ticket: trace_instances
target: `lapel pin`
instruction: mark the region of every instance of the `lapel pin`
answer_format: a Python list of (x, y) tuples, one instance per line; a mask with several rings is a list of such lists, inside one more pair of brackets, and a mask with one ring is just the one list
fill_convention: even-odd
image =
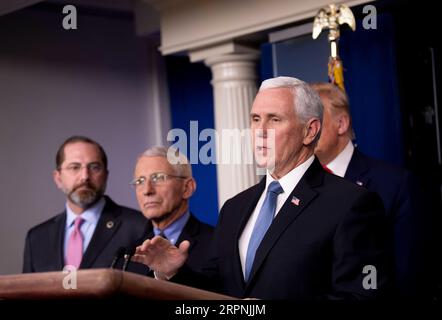
[(114, 222), (113, 221), (109, 221), (106, 223), (106, 227), (109, 229), (113, 228), (114, 224)]
[(293, 196), (291, 200), (291, 203), (296, 206), (299, 206), (300, 202), (300, 199), (295, 196)]
[(357, 182), (356, 180), (356, 184), (360, 186), (363, 186), (363, 182), (358, 180)]

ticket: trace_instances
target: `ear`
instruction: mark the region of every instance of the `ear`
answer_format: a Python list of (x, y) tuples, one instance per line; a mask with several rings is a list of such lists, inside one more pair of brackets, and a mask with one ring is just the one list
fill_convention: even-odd
[(346, 134), (349, 128), (350, 124), (350, 119), (349, 115), (345, 113), (341, 113), (338, 117), (337, 122), (338, 120), (338, 133), (339, 135), (343, 135)]
[(307, 123), (305, 127), (305, 134), (303, 140), (303, 144), (307, 146), (311, 144), (315, 139), (315, 138), (319, 133), (321, 128), (321, 124), (318, 118), (311, 118)]
[(55, 183), (60, 190), (62, 188), (61, 175), (59, 170), (54, 170), (53, 173), (53, 178)]
[(195, 191), (197, 186), (195, 181), (194, 178), (187, 178), (187, 179), (184, 184), (183, 200), (184, 199), (188, 199), (192, 196)]

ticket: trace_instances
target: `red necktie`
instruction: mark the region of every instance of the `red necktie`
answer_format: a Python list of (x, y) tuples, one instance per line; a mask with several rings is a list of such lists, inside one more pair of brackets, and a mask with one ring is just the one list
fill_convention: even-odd
[(326, 165), (322, 165), (323, 169), (327, 172), (333, 174), (333, 171), (329, 169)]
[(80, 265), (82, 259), (83, 249), (83, 237), (80, 229), (81, 225), (85, 220), (79, 217), (74, 220), (74, 230), (72, 231), (68, 240), (67, 249), (66, 261), (66, 265), (73, 265), (78, 269)]

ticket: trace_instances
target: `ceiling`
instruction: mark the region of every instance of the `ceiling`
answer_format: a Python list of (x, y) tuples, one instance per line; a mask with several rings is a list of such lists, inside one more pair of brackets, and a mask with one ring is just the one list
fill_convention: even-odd
[(126, 12), (133, 12), (135, 4), (135, 0), (51, 0), (47, 1), (37, 0), (0, 0), (0, 16), (13, 12), (40, 2), (43, 2), (57, 4), (69, 4), (73, 5), (77, 7), (85, 7), (95, 9), (109, 10), (113, 11)]

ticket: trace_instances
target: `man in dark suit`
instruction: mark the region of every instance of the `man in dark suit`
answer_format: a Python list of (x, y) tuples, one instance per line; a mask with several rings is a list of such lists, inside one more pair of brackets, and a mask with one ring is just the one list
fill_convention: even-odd
[(137, 240), (147, 231), (147, 222), (140, 212), (118, 205), (108, 197), (104, 195), (108, 175), (107, 162), (107, 157), (102, 147), (96, 142), (86, 137), (80, 136), (74, 136), (67, 139), (60, 147), (56, 156), (56, 168), (53, 173), (55, 183), (58, 187), (67, 197), (66, 210), (58, 215), (30, 229), (27, 235), (24, 254), (23, 272), (40, 272), (61, 270), (68, 265), (75, 268), (105, 268), (110, 266), (117, 250), (121, 247), (128, 248), (135, 245)]
[(134, 179), (131, 184), (135, 190), (140, 209), (145, 217), (150, 221), (148, 231), (143, 240), (150, 239), (156, 235), (160, 235), (174, 245), (178, 245), (185, 240), (190, 242), (188, 265), (198, 271), (207, 257), (208, 248), (212, 235), (213, 227), (201, 222), (189, 212), (189, 200), (196, 189), (196, 182), (192, 175), (191, 166), (186, 156), (174, 149), (157, 146), (146, 150), (140, 155), (137, 161), (134, 173)]
[(178, 248), (169, 246), (161, 238), (156, 237), (137, 248), (135, 260), (146, 264), (155, 270), (158, 278), (214, 289), (226, 294), (242, 298), (316, 300), (327, 299), (372, 299), (381, 295), (387, 282), (386, 252), (382, 228), (384, 221), (382, 203), (377, 195), (324, 171), (313, 155), (314, 147), (319, 136), (322, 118), (322, 106), (319, 96), (304, 82), (294, 78), (280, 77), (264, 81), (254, 101), (251, 112), (251, 123), (255, 158), (258, 165), (267, 169), (266, 177), (258, 184), (238, 194), (223, 205), (215, 232), (212, 258), (202, 274), (194, 273), (185, 263), (188, 246), (184, 241)]
[(433, 280), (426, 278), (431, 274), (428, 258), (430, 225), (431, 218), (425, 207), (425, 202), (414, 176), (407, 170), (393, 166), (376, 159), (366, 156), (353, 145), (354, 134), (352, 126), (348, 100), (346, 94), (333, 84), (327, 83), (316, 83), (311, 85), (319, 94), (324, 106), (324, 112), (323, 129), (315, 153), (322, 165), (335, 174), (379, 194), (383, 201), (387, 218), (390, 226), (394, 250), (394, 277), (397, 296), (401, 298), (413, 298), (422, 297), (429, 294), (428, 285)]

